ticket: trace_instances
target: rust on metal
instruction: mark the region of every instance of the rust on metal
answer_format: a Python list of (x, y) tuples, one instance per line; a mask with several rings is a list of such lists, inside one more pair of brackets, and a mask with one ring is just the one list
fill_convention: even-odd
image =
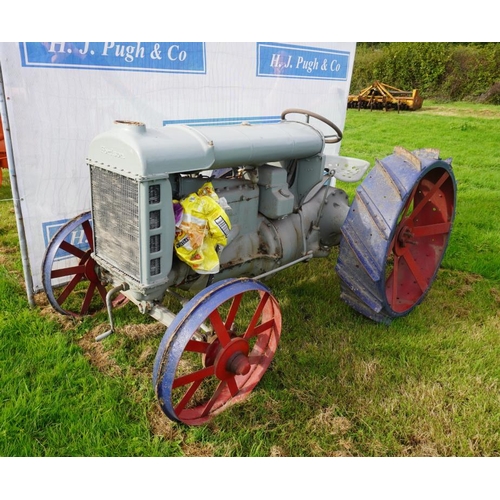
[(403, 157), (405, 161), (406, 161), (411, 165), (418, 171), (420, 171), (422, 166), (420, 159), (417, 156), (406, 149), (402, 147), (398, 146), (397, 145), (394, 149), (394, 153), (398, 155)]

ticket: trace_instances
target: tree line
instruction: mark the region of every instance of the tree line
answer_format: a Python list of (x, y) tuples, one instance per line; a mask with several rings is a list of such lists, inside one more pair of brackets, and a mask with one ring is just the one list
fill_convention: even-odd
[(354, 95), (377, 80), (403, 90), (418, 88), (424, 97), (452, 101), (469, 100), (500, 104), (500, 43), (482, 42), (461, 43), (449, 42), (357, 42), (350, 93)]

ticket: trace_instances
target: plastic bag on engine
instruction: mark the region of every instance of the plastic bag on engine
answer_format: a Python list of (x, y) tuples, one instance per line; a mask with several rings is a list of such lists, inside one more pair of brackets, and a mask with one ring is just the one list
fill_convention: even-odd
[(221, 204), (226, 201), (218, 197), (213, 188), (212, 184), (208, 181), (199, 189), (197, 193), (193, 193), (178, 202), (182, 208), (182, 213), (176, 226), (174, 245), (176, 253), (181, 260), (186, 263), (199, 274), (213, 274), (219, 272), (219, 260), (217, 248), (225, 246), (227, 242), (227, 236), (231, 228), (230, 220)]

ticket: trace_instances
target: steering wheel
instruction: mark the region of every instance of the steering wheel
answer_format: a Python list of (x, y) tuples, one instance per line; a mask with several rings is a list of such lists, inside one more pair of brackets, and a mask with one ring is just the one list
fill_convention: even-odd
[(287, 115), (293, 113), (305, 115), (307, 119), (306, 122), (309, 123), (309, 117), (312, 117), (326, 124), (335, 131), (336, 135), (332, 135), (324, 136), (325, 143), (329, 144), (341, 142), (343, 136), (342, 131), (332, 122), (326, 118), (316, 113), (309, 111), (301, 109), (288, 109), (283, 111), (281, 115), (281, 119), (284, 120)]

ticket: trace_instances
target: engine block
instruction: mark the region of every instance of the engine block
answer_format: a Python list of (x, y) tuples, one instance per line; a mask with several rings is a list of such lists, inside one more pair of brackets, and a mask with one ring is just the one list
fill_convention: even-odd
[[(305, 122), (283, 121), (275, 124), (207, 127), (167, 126), (160, 130), (148, 130), (144, 124), (133, 122), (116, 122), (113, 129), (95, 138), (90, 147), (87, 161), (91, 175), (92, 208), (94, 229), (94, 257), (99, 266), (110, 274), (110, 281), (125, 281), (140, 301), (161, 299), (167, 288), (173, 286), (199, 290), (212, 281), (239, 276), (257, 276), (306, 257), (326, 256), (340, 238), (340, 228), (349, 210), (347, 194), (331, 186), (326, 165), (328, 158), (323, 154), (324, 140), (320, 132)], [(199, 275), (176, 257), (174, 250), (175, 225), (173, 203), (197, 191), (207, 181), (211, 182), (217, 195), (227, 203), (231, 228), (226, 246), (219, 249), (220, 269), (216, 276)]]

